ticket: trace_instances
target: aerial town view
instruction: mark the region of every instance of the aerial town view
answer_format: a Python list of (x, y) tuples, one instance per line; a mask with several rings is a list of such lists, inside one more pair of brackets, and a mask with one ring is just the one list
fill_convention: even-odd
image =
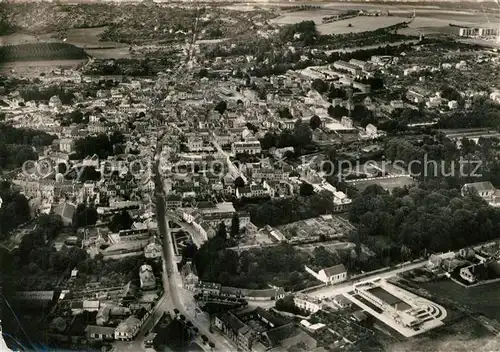
[(500, 5), (498, 0), (287, 1), (177, 0), (56, 0), (52, 1), (2, 0), (0, 8), (0, 351), (168, 351), (405, 352), (500, 351)]

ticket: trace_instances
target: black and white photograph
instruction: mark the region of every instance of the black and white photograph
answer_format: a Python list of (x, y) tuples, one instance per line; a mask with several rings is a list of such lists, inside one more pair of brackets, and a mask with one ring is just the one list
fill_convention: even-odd
[(500, 0), (0, 0), (0, 352), (491, 352), (500, 350)]

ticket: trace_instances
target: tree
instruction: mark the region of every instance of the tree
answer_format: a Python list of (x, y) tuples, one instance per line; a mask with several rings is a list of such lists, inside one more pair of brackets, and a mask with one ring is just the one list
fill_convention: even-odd
[(72, 222), (75, 227), (82, 227), (96, 224), (98, 217), (97, 211), (94, 207), (83, 204), (79, 204), (73, 216), (73, 220)]
[(303, 196), (311, 196), (313, 193), (314, 195), (314, 189), (312, 185), (306, 182), (303, 182), (300, 186), (300, 195)]
[(293, 146), (299, 150), (303, 149), (303, 148), (311, 143), (312, 139), (312, 133), (311, 129), (308, 124), (307, 124), (301, 123), (303, 124), (297, 124), (294, 130), (293, 137)]
[(205, 335), (201, 335), (201, 337), (203, 341), (204, 344), (208, 342), (208, 337)]
[(177, 315), (181, 312), (176, 308), (174, 310), (174, 314)]
[(225, 101), (221, 101), (215, 106), (214, 110), (219, 112), (222, 116), (223, 115), (227, 108), (227, 103)]
[(235, 188), (240, 188), (245, 186), (245, 183), (242, 177), (240, 176), (238, 176), (235, 180), (234, 182)]
[(313, 115), (310, 120), (310, 126), (313, 131), (321, 126), (321, 120), (318, 115)]
[(240, 226), (239, 216), (237, 212), (235, 212), (232, 218), (231, 227), (230, 233), (232, 237), (236, 237), (239, 234)]
[(314, 79), (312, 83), (311, 84), (311, 88), (315, 90), (319, 93), (322, 94), (327, 92), (329, 88), (329, 86), (327, 83), (320, 79)]
[(133, 221), (128, 211), (124, 210), (120, 212), (115, 214), (112, 219), (109, 225), (108, 226), (112, 232), (117, 233), (121, 230), (129, 229), (132, 227)]
[(335, 106), (330, 106), (328, 109), (328, 113), (331, 117), (336, 118), (342, 118), (343, 116), (347, 116), (349, 112), (348, 111), (345, 107), (337, 105)]
[(288, 107), (283, 107), (278, 110), (278, 113), (281, 119), (292, 119), (293, 117), (293, 116), (290, 111)]
[(210, 341), (209, 344), (210, 348), (213, 349), (215, 348), (215, 344), (214, 343)]
[(218, 227), (216, 235), (216, 237), (223, 239), (227, 239), (227, 235), (226, 226), (224, 222), (221, 222)]

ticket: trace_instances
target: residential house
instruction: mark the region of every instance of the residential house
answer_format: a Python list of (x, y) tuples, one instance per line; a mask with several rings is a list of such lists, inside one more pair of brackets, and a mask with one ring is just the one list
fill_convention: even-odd
[(74, 142), (72, 139), (64, 138), (59, 140), (59, 151), (62, 152), (67, 153), (69, 154), (73, 152), (74, 148)]
[(115, 330), (115, 340), (126, 341), (130, 341), (134, 339), (138, 332), (141, 326), (141, 322), (136, 316), (132, 315), (118, 325)]
[(113, 341), (115, 337), (115, 328), (113, 327), (108, 327), (93, 325), (88, 325), (85, 329), (86, 336), (88, 340), (92, 341)]
[(345, 116), (341, 118), (341, 124), (345, 127), (349, 128), (353, 128), (353, 123), (352, 119), (346, 116)]
[(236, 344), (238, 351), (243, 351), (248, 352), (252, 350), (252, 342), (256, 339), (257, 333), (253, 329), (248, 326), (242, 321), (233, 313), (230, 311), (216, 316), (214, 320), (214, 324), (216, 328), (220, 330), (224, 335)]
[(192, 262), (191, 261), (187, 261), (185, 265), (181, 268), (181, 274), (183, 285), (184, 288), (190, 291), (194, 291), (195, 290), (197, 285), (198, 285), (199, 279), (197, 275), (196, 274), (196, 269)]
[(136, 312), (135, 313), (134, 315), (140, 322), (141, 327), (146, 321), (150, 314), (150, 313), (147, 308), (142, 307)]
[(155, 242), (151, 242), (144, 248), (144, 252), (145, 258), (152, 259), (160, 258), (161, 257), (162, 249), (161, 245)]
[(221, 289), (221, 284), (209, 282), (205, 282), (199, 281), (195, 288), (195, 292), (197, 293), (201, 293), (204, 295), (220, 295)]
[(232, 145), (232, 152), (235, 154), (246, 154), (253, 155), (260, 154), (262, 150), (260, 142), (257, 140), (255, 141), (250, 141), (234, 142)]
[(464, 185), (461, 190), (462, 195), (464, 196), (467, 192), (467, 191), (472, 190), (478, 194), (483, 199), (488, 202), (492, 202), (494, 200), (494, 196), (496, 192), (496, 188), (493, 186), (491, 182), (487, 181), (483, 182), (479, 182), (471, 183), (464, 184)]
[(368, 136), (373, 137), (377, 136), (377, 131), (378, 133), (377, 127), (372, 124), (368, 124), (365, 129)]
[(299, 342), (304, 342), (306, 350), (313, 350), (316, 346), (316, 341), (308, 335), (295, 327), (294, 323), (289, 322), (277, 317), (263, 309), (259, 307), (251, 311), (243, 313), (237, 313), (230, 311), (215, 316), (214, 321), (214, 326), (235, 343), (238, 351), (282, 351), (287, 350)]
[(174, 210), (182, 207), (182, 196), (175, 194), (169, 194), (166, 198), (166, 207), (167, 209)]
[(155, 289), (156, 285), (156, 279), (153, 273), (153, 268), (149, 265), (145, 264), (140, 267), (139, 277), (140, 275), (140, 286), (142, 290), (150, 290)]
[(343, 309), (348, 308), (352, 306), (352, 302), (348, 299), (342, 295), (338, 295), (334, 297), (333, 302), (339, 307)]
[(321, 303), (319, 299), (312, 298), (305, 295), (297, 294), (299, 295), (294, 296), (294, 304), (299, 308), (309, 313), (313, 314), (317, 312), (321, 309)]

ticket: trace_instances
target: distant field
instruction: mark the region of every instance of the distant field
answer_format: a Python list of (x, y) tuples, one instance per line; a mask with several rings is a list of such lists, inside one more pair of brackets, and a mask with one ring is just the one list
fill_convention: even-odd
[[(402, 22), (407, 19), (403, 17), (385, 17), (387, 16), (373, 17), (359, 16), (359, 17), (322, 24), (317, 25), (317, 28), (320, 34), (335, 34), (356, 33), (370, 31), (394, 25)], [(352, 27), (347, 27), (350, 23)]]
[[(282, 15), (270, 21), (279, 25), (292, 24), (307, 20), (311, 20), (315, 22), (320, 33), (323, 34), (333, 34), (354, 33), (373, 30), (393, 25), (401, 22), (407, 18), (407, 16), (413, 14), (413, 9), (391, 6), (393, 5), (351, 4), (333, 4), (326, 5), (320, 9), (313, 9), (304, 11), (290, 12), (283, 12)], [(424, 28), (429, 29), (424, 34), (432, 32), (443, 33), (441, 30), (450, 31), (449, 23), (459, 26), (491, 26), (500, 22), (500, 18), (498, 14), (486, 13), (478, 11), (454, 11), (437, 9), (430, 7), (416, 9), (416, 19), (410, 24), (409, 28), (400, 31), (401, 34), (418, 35), (417, 29)], [(365, 16), (348, 19), (325, 24), (322, 23), (322, 18), (338, 14), (340, 10), (357, 9), (355, 8), (373, 10), (387, 10), (394, 16), (369, 17)], [(347, 27), (350, 22), (353, 27)]]
[[(323, 24), (322, 19), (339, 13), (337, 11), (327, 10), (307, 10), (309, 11), (304, 11), (285, 13), (283, 15), (271, 20), (271, 22), (280, 25), (294, 24), (302, 21), (311, 20), (315, 22), (318, 30), (321, 34), (334, 34), (355, 33), (374, 30), (380, 28), (391, 26), (405, 20), (405, 17), (393, 17), (386, 16), (374, 17), (362, 16)], [(352, 25), (352, 27), (348, 27), (348, 23)]]
[(38, 61), (27, 61), (13, 62), (5, 63), (0, 66), (0, 73), (8, 75), (12, 72), (25, 77), (38, 77), (42, 72), (47, 73), (57, 68), (63, 67), (64, 68), (75, 68), (86, 61), (86, 60), (56, 60), (46, 61), (42, 60)]
[(91, 56), (97, 59), (118, 59), (131, 58), (132, 56), (129, 51), (129, 47), (123, 47), (121, 48), (98, 49), (86, 49), (86, 52)]
[(66, 42), (78, 46), (85, 48), (118, 47), (125, 47), (128, 46), (122, 43), (113, 42), (99, 41), (99, 35), (103, 33), (106, 29), (106, 27), (99, 27), (97, 28), (85, 28), (71, 29), (67, 31)]
[[(67, 31), (66, 44), (71, 44), (81, 48), (84, 48), (89, 55), (99, 59), (108, 59), (113, 58), (117, 59), (122, 58), (130, 58), (131, 56), (128, 49), (128, 46), (122, 43), (110, 42), (99, 42), (99, 35), (107, 28), (103, 27), (98, 28), (88, 28), (70, 29)], [(63, 43), (63, 41), (52, 37), (52, 33), (41, 35), (38, 38), (33, 35), (16, 33), (10, 35), (0, 36), (0, 45), (14, 45), (23, 44), (46, 43)]]

